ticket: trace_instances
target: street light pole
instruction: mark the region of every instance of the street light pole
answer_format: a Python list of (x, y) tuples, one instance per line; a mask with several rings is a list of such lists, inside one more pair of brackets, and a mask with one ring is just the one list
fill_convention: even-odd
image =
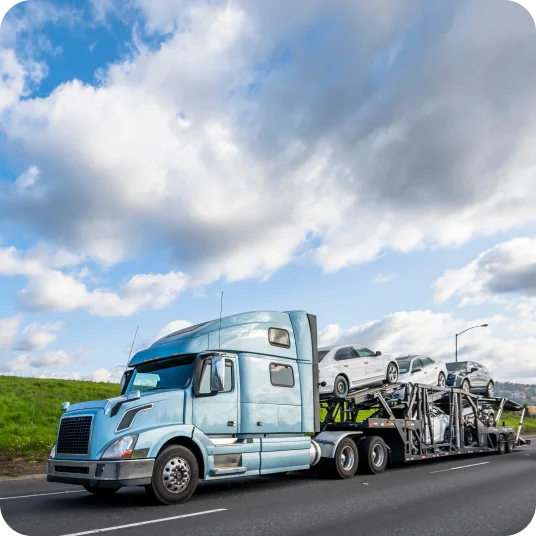
[(456, 334), (455, 337), (455, 362), (459, 361), (458, 360), (457, 344), (458, 336), (464, 333), (469, 330), (481, 327), (488, 327), (488, 324), (481, 324), (483, 325), (473, 326), (471, 327), (466, 329), (461, 332)]

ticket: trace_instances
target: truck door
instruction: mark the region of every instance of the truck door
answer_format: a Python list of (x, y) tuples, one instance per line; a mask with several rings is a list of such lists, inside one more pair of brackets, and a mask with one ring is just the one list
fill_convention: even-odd
[(198, 391), (193, 401), (193, 424), (207, 435), (233, 435), (237, 433), (238, 429), (238, 372), (237, 359), (233, 357), (225, 357), (225, 379), (223, 391), (213, 394), (210, 390), (211, 364), (210, 358), (205, 358), (201, 368)]

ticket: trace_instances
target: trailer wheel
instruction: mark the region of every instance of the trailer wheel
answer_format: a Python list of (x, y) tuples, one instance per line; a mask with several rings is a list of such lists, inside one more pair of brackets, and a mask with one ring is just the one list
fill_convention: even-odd
[(381, 437), (371, 436), (364, 439), (359, 443), (360, 471), (369, 474), (379, 474), (385, 471), (388, 460), (388, 450), (384, 441)]
[(161, 452), (158, 456), (154, 465), (151, 484), (145, 488), (156, 500), (162, 504), (176, 504), (184, 502), (189, 499), (195, 490), (199, 476), (199, 472), (198, 463), (194, 455), (188, 448), (181, 446), (170, 446)]
[(347, 380), (343, 375), (338, 375), (335, 380), (334, 387), (334, 394), (336, 398), (343, 399), (347, 397), (349, 389), (349, 385)]
[(500, 434), (498, 440), (498, 444), (497, 453), (500, 455), (505, 454), (506, 450), (506, 443), (507, 445), (506, 437), (504, 434)]
[(507, 438), (506, 446), (505, 447), (506, 453), (510, 453), (514, 451), (515, 449), (515, 439), (514, 435), (510, 433)]
[(349, 438), (344, 438), (339, 443), (336, 450), (334, 458), (323, 458), (322, 471), (323, 475), (328, 478), (339, 479), (347, 479), (353, 477), (357, 470), (359, 462), (359, 453), (355, 441)]

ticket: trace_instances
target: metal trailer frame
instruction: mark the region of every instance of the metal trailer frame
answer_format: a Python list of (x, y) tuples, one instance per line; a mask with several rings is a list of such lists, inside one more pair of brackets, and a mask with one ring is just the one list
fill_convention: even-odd
[[(317, 437), (320, 444), (327, 442), (325, 436), (330, 435), (329, 445), (333, 445), (333, 433), (339, 433), (345, 436), (354, 435), (358, 445), (364, 438), (374, 436), (382, 438), (388, 448), (390, 462), (403, 462), (457, 455), (498, 452), (511, 452), (518, 446), (531, 443), (529, 439), (523, 439), (520, 434), (526, 407), (505, 398), (479, 396), (454, 388), (415, 384), (397, 384), (361, 389), (349, 394), (345, 399), (323, 398), (320, 403), (326, 414), (321, 426), (322, 432)], [(432, 409), (434, 405), (444, 411), (450, 418), (448, 440), (440, 443), (434, 442)], [(504, 424), (497, 425), (504, 410), (522, 412), (517, 430)], [(358, 420), (360, 411), (374, 408), (383, 408), (389, 417)], [(402, 418), (395, 418), (393, 411), (395, 407), (403, 412)], [(468, 408), (472, 411), (463, 413)]]

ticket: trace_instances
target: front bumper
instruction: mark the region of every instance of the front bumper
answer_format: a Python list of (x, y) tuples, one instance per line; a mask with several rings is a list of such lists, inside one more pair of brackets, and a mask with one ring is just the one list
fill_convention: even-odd
[(150, 484), (155, 460), (150, 459), (107, 461), (103, 460), (97, 461), (80, 461), (49, 459), (47, 481), (79, 485), (85, 485), (99, 487), (138, 486)]

